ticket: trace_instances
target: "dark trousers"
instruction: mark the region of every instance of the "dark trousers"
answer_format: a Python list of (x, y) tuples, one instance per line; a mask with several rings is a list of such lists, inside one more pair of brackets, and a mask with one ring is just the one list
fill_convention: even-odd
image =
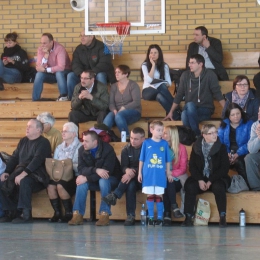
[(103, 123), (104, 118), (105, 118), (108, 112), (109, 111), (102, 111), (104, 110), (99, 111), (98, 116), (87, 115), (82, 112), (83, 111), (75, 110), (71, 110), (68, 117), (68, 121), (71, 122), (75, 123), (78, 127), (79, 123), (82, 123), (90, 121), (97, 121), (98, 125), (99, 124)]
[(180, 181), (176, 181), (170, 182), (167, 181), (167, 186), (165, 190), (165, 192), (163, 196), (164, 210), (166, 212), (171, 212), (171, 206), (172, 204), (176, 204), (176, 193), (180, 191), (182, 187), (181, 183)]
[[(31, 202), (32, 197), (32, 193), (38, 192), (44, 189), (45, 188), (43, 184), (38, 182), (29, 176), (26, 176), (21, 180), (20, 185), (16, 185), (12, 194), (8, 197), (3, 193), (1, 189), (0, 190), (0, 198), (2, 205), (3, 210), (27, 209), (31, 210), (32, 209)], [(1, 181), (0, 183), (0, 187), (2, 185)]]
[[(185, 196), (184, 213), (187, 214), (187, 213), (193, 215), (196, 202), (196, 195), (200, 194), (205, 192), (200, 189), (198, 181), (194, 179), (190, 176), (185, 183), (184, 187), (185, 191)], [(223, 180), (217, 180), (216, 181), (212, 183), (209, 189), (211, 191), (214, 193), (217, 206), (219, 213), (224, 212), (226, 212), (226, 203), (227, 205), (226, 198), (226, 186)]]
[(135, 216), (136, 204), (136, 192), (142, 188), (142, 184), (138, 182), (136, 178), (133, 178), (128, 184), (121, 182), (119, 183), (118, 187), (114, 190), (114, 194), (120, 199), (123, 195), (125, 191), (126, 194), (126, 209), (127, 215), (130, 215)]
[(245, 161), (244, 162), (245, 155), (241, 155), (243, 156), (239, 156), (236, 160), (233, 165), (230, 166), (231, 170), (232, 168), (236, 168), (235, 169), (239, 175), (241, 175), (246, 182), (249, 188), (249, 184), (247, 178), (246, 170)]

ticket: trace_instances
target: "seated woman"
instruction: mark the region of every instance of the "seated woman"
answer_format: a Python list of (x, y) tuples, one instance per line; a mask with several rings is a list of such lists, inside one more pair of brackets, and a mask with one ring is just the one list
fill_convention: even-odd
[(226, 101), (225, 106), (222, 113), (222, 118), (224, 118), (226, 110), (230, 103), (235, 103), (239, 105), (243, 110), (246, 114), (248, 119), (253, 121), (257, 121), (258, 117), (259, 99), (256, 97), (254, 92), (250, 87), (250, 82), (247, 76), (243, 75), (239, 75), (234, 79), (233, 84), (233, 91), (226, 94), (225, 95)]
[(22, 81), (23, 76), (24, 72), (28, 71), (29, 70), (29, 66), (28, 57), (26, 51), (23, 50), (17, 42), (18, 34), (15, 32), (11, 33), (9, 33), (4, 37), (5, 45), (4, 52), (2, 53), (0, 63), (0, 90), (4, 89), (3, 83), (18, 83)]
[(37, 116), (37, 120), (39, 120), (43, 125), (44, 126), (43, 133), (42, 135), (50, 141), (52, 154), (53, 154), (56, 148), (62, 141), (62, 137), (60, 131), (59, 131), (53, 127), (53, 126), (55, 122), (55, 118), (48, 112), (43, 112)]
[[(168, 88), (172, 84), (170, 76), (169, 67), (164, 61), (162, 49), (156, 44), (154, 44), (149, 46), (146, 56), (146, 58), (142, 65), (141, 70), (141, 77), (144, 81), (142, 93), (142, 98), (145, 100), (155, 100), (159, 102), (166, 112), (167, 115), (169, 113), (174, 100), (174, 99)], [(180, 113), (176, 110), (173, 114), (173, 120), (180, 120)]]
[(109, 108), (111, 112), (108, 113), (103, 122), (110, 130), (115, 123), (120, 132), (126, 131), (126, 136), (129, 140), (129, 134), (128, 126), (138, 121), (141, 117), (141, 100), (140, 89), (137, 83), (133, 81), (128, 79), (130, 72), (130, 68), (125, 65), (119, 65), (115, 70), (115, 74), (117, 81), (117, 83), (112, 84), (110, 92), (110, 99)]
[[(48, 220), (50, 222), (59, 222), (63, 221), (68, 222), (72, 217), (72, 205), (71, 196), (75, 194), (76, 188), (76, 183), (74, 177), (71, 181), (67, 182), (63, 180), (56, 182), (51, 180), (47, 188), (47, 190), (51, 204), (54, 210), (54, 216)], [(72, 159), (73, 165), (73, 169), (76, 177), (78, 172), (77, 165), (78, 167), (78, 150), (82, 144), (80, 142), (78, 139), (78, 128), (73, 122), (68, 122), (63, 125), (62, 137), (63, 141), (62, 144), (58, 145), (55, 151), (53, 158), (59, 160), (65, 159), (69, 158)], [(60, 206), (60, 198), (65, 210), (65, 215), (62, 219), (62, 214)]]
[(172, 180), (167, 179), (167, 187), (163, 196), (164, 210), (164, 225), (166, 226), (171, 225), (171, 210), (175, 218), (179, 218), (183, 217), (181, 212), (176, 201), (176, 192), (180, 192), (185, 182), (188, 177), (187, 172), (187, 166), (188, 158), (187, 151), (185, 146), (179, 142), (179, 137), (178, 130), (176, 126), (167, 126), (164, 128), (163, 139), (167, 141), (171, 149), (172, 165), (171, 163)]
[(218, 140), (216, 125), (210, 124), (205, 124), (201, 129), (202, 136), (199, 137), (193, 145), (189, 163), (189, 168), (191, 176), (187, 179), (184, 186), (185, 192), (185, 196), (184, 211), (186, 218), (182, 225), (183, 226), (193, 226), (192, 217), (193, 217), (197, 194), (210, 190), (214, 193), (216, 202), (220, 217), (220, 221), (219, 223), (220, 227), (226, 227), (226, 190), (229, 188), (231, 181), (228, 175), (229, 167), (229, 157), (225, 146)]
[(218, 135), (221, 143), (225, 145), (228, 153), (229, 158), (230, 166), (235, 168), (239, 175), (241, 175), (247, 183), (247, 178), (245, 165), (244, 158), (248, 153), (247, 144), (250, 138), (251, 128), (253, 121), (247, 119), (247, 117), (245, 113), (239, 105), (235, 103), (230, 103), (225, 112), (225, 117), (222, 121), (219, 129), (218, 130)]

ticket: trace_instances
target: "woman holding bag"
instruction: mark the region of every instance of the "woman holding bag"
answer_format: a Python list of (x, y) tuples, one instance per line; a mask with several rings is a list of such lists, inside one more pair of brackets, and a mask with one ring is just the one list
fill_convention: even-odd
[[(67, 182), (63, 180), (56, 181), (50, 180), (47, 190), (51, 204), (54, 210), (54, 216), (48, 220), (50, 222), (63, 222), (61, 221), (68, 222), (72, 217), (72, 205), (71, 196), (75, 194), (76, 189), (76, 185), (75, 178)], [(78, 139), (78, 128), (73, 122), (68, 122), (63, 125), (62, 137), (63, 141), (55, 150), (53, 159), (62, 160), (69, 158), (72, 159), (74, 175), (74, 177), (77, 176), (78, 170), (77, 168), (78, 164), (78, 150), (82, 144), (80, 142)], [(60, 206), (60, 198), (65, 210), (65, 215), (62, 219), (62, 214)]]
[(171, 211), (173, 214), (174, 218), (179, 218), (184, 217), (180, 210), (176, 201), (176, 193), (180, 191), (183, 187), (185, 182), (188, 177), (187, 172), (187, 168), (188, 158), (187, 151), (185, 146), (179, 142), (179, 136), (177, 127), (172, 125), (164, 127), (163, 139), (167, 141), (170, 147), (172, 160), (171, 167), (172, 177), (172, 181), (167, 180), (167, 186), (165, 192), (163, 196), (164, 210), (164, 225), (166, 226), (171, 225)]
[(185, 192), (185, 196), (184, 211), (186, 218), (182, 225), (183, 226), (193, 226), (192, 217), (193, 217), (197, 194), (199, 194), (209, 190), (214, 193), (217, 206), (220, 218), (219, 227), (226, 227), (226, 191), (230, 185), (231, 180), (228, 175), (229, 167), (229, 160), (226, 148), (218, 139), (216, 126), (212, 124), (205, 124), (201, 129), (202, 136), (199, 137), (193, 145), (190, 157), (189, 168), (191, 176), (186, 181), (184, 186)]

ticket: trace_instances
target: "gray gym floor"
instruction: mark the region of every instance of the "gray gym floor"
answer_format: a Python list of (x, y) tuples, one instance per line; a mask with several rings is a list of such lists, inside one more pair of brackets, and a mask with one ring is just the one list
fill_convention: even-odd
[(175, 223), (170, 227), (141, 227), (140, 222), (136, 222), (136, 226), (124, 227), (122, 222), (111, 221), (110, 226), (102, 227), (96, 227), (94, 222), (86, 222), (81, 226), (69, 226), (64, 223), (48, 223), (47, 220), (36, 220), (31, 224), (24, 224), (16, 225), (9, 223), (0, 223), (0, 259), (6, 260), (23, 259), (29, 260), (40, 259), (70, 259), (127, 260), (137, 260), (189, 259), (193, 260), (200, 259), (227, 259), (244, 260), (259, 259), (260, 255), (260, 225), (251, 225), (241, 229), (237, 224), (231, 225), (224, 229), (219, 228), (217, 224), (211, 224), (207, 227), (194, 227), (188, 228), (180, 227), (179, 223)]

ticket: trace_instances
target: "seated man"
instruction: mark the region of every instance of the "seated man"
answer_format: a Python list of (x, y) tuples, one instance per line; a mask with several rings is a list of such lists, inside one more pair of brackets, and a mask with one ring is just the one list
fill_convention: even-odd
[(200, 54), (204, 57), (205, 61), (205, 66), (207, 69), (211, 69), (215, 72), (217, 76), (220, 81), (229, 80), (228, 75), (223, 65), (222, 66), (223, 57), (222, 44), (220, 40), (215, 38), (211, 37), (208, 36), (208, 29), (203, 26), (198, 26), (200, 27), (196, 27), (193, 34), (194, 38), (194, 42), (190, 43), (188, 48), (186, 62), (186, 68), (189, 69), (189, 61), (192, 55), (196, 54)]
[(49, 182), (49, 177), (45, 169), (45, 158), (51, 158), (51, 147), (49, 141), (41, 135), (43, 130), (43, 126), (41, 122), (35, 119), (31, 119), (27, 124), (26, 132), (26, 136), (20, 140), (18, 145), (7, 163), (5, 172), (1, 176), (1, 180), (7, 180), (0, 183), (1, 187), (0, 192), (0, 197), (5, 215), (4, 217), (0, 218), (0, 222), (11, 222), (15, 224), (32, 222), (32, 204), (31, 206), (32, 193), (37, 192), (46, 188)]
[(218, 80), (216, 74), (210, 70), (205, 68), (205, 61), (203, 57), (199, 54), (195, 54), (190, 57), (189, 63), (190, 71), (186, 71), (182, 74), (177, 94), (176, 95), (171, 109), (169, 113), (165, 119), (169, 119), (173, 120), (172, 115), (175, 110), (178, 106), (182, 100), (183, 96), (185, 96), (185, 105), (182, 112), (181, 117), (183, 124), (184, 125), (192, 129), (196, 136), (200, 136), (201, 134), (199, 127), (199, 122), (209, 120), (215, 109), (213, 99), (214, 98), (219, 101), (219, 102), (223, 108), (225, 105), (225, 101), (220, 89), (220, 85), (218, 84)]
[(71, 65), (69, 57), (67, 52), (63, 46), (54, 40), (52, 35), (49, 33), (44, 33), (41, 38), (41, 45), (38, 49), (37, 56), (36, 68), (37, 72), (35, 77), (32, 96), (32, 100), (35, 101), (40, 100), (44, 82), (49, 83), (58, 83), (58, 87), (60, 94), (56, 101), (68, 101), (67, 95), (68, 96), (66, 77), (68, 73), (69, 73), (71, 69)]
[(80, 81), (80, 76), (83, 71), (88, 70), (92, 70), (96, 75), (96, 79), (106, 85), (108, 80), (111, 84), (116, 82), (115, 76), (114, 69), (112, 62), (111, 54), (104, 53), (105, 47), (104, 43), (96, 39), (94, 35), (85, 35), (85, 31), (83, 29), (80, 35), (81, 44), (77, 46), (74, 52), (73, 51), (72, 68), (73, 72), (69, 73), (67, 79), (68, 92), (70, 99), (72, 95), (74, 88)]
[[(100, 140), (96, 132), (92, 131), (87, 131), (83, 133), (83, 146), (78, 149), (78, 176), (76, 179), (76, 186), (77, 184), (75, 199), (73, 207), (73, 218), (67, 223), (70, 225), (79, 225), (83, 224), (83, 217), (85, 213), (86, 205), (86, 201), (88, 190), (97, 191), (101, 190), (101, 196), (104, 197), (108, 195), (117, 185), (122, 175), (119, 162), (112, 146), (111, 145)], [(110, 206), (104, 202), (102, 200), (99, 211), (100, 217), (95, 226), (104, 226), (109, 225), (109, 215), (111, 215)]]
[(135, 224), (136, 197), (136, 191), (142, 188), (142, 184), (138, 182), (137, 176), (138, 176), (139, 159), (141, 150), (142, 144), (145, 139), (145, 133), (143, 129), (138, 126), (131, 131), (130, 136), (130, 143), (126, 145), (123, 149), (121, 153), (121, 167), (123, 174), (121, 181), (115, 191), (102, 198), (108, 205), (116, 205), (116, 200), (121, 198), (126, 191), (126, 208), (127, 218), (124, 224), (126, 226), (130, 226)]
[(62, 137), (61, 132), (54, 128), (53, 126), (55, 123), (55, 118), (48, 112), (44, 112), (40, 114), (39, 114), (36, 119), (40, 121), (43, 125), (44, 126), (43, 133), (42, 135), (50, 141), (52, 154), (54, 154), (54, 152), (57, 146), (62, 143)]
[(260, 158), (260, 120), (260, 106), (259, 108), (258, 117), (258, 121), (257, 121), (252, 125), (251, 129), (250, 138), (248, 142), (247, 149), (248, 147), (249, 154), (247, 154), (244, 160), (245, 160), (246, 172), (248, 183), (251, 189), (251, 190), (258, 191), (260, 190), (260, 166), (259, 162)]
[(81, 73), (81, 84), (76, 85), (71, 102), (71, 106), (72, 110), (69, 114), (68, 120), (74, 123), (78, 126), (79, 123), (91, 121), (93, 120), (98, 122), (100, 124), (102, 123), (108, 111), (109, 103), (109, 96), (107, 86), (100, 82), (95, 79), (95, 73), (90, 70), (86, 70)]
[[(5, 172), (6, 166), (6, 165), (4, 161), (4, 159), (1, 154), (0, 152), (0, 182), (6, 181), (5, 180), (5, 175), (1, 175)], [(4, 211), (2, 209), (2, 205), (0, 200), (0, 218), (4, 216)]]

